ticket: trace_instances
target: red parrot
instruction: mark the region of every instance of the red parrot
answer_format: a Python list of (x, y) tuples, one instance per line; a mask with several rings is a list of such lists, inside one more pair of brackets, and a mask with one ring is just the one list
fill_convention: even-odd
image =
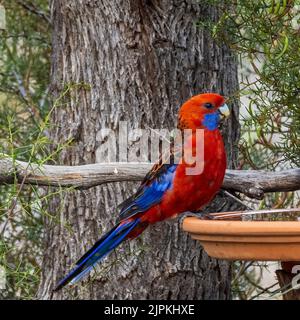
[[(73, 270), (59, 282), (54, 291), (57, 291), (69, 283), (74, 284), (90, 271), (92, 267), (118, 246), (123, 240), (136, 238), (150, 225), (188, 211), (195, 212), (212, 200), (221, 187), (226, 169), (226, 156), (222, 137), (218, 129), (219, 120), (229, 115), (229, 110), (222, 96), (212, 93), (207, 93), (194, 96), (182, 105), (179, 111), (178, 127), (180, 130), (189, 129), (190, 134), (187, 140), (183, 145), (183, 157), (178, 164), (161, 161), (153, 166), (151, 170), (145, 177), (136, 193), (122, 204), (117, 224), (101, 238), (78, 260)], [(204, 154), (197, 155), (197, 141), (196, 129), (203, 129), (204, 136), (203, 149)], [(194, 167), (197, 160), (202, 161), (203, 169), (197, 174), (189, 174), (187, 169)], [(188, 151), (192, 155), (196, 154), (194, 163), (187, 162), (184, 156)]]

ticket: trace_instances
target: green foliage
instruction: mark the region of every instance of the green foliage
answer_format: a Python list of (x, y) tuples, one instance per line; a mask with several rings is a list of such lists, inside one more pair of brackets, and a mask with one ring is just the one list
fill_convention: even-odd
[(242, 97), (247, 96), (243, 127), (244, 131), (248, 135), (243, 141), (242, 148), (243, 162), (249, 169), (255, 161), (251, 158), (253, 153), (265, 153), (265, 161), (259, 160), (259, 167), (272, 169), (285, 159), (285, 165), (300, 166), (300, 110), (299, 106), (300, 98), (300, 39), (299, 34), (300, 10), (300, 0), (272, 0), (258, 1), (244, 0), (236, 1), (234, 8), (232, 1), (209, 0), (208, 3), (219, 7), (221, 14), (217, 21), (206, 20), (198, 23), (200, 27), (209, 28), (213, 37), (219, 42), (230, 46), (239, 57), (242, 62), (241, 90), (236, 94)]
[[(24, 117), (23, 119), (31, 116), (37, 119), (42, 116), (47, 112), (48, 103), (47, 96), (49, 81), (49, 72), (50, 68), (49, 61), (50, 48), (49, 44), (50, 40), (49, 24), (46, 19), (47, 14), (48, 1), (43, 0), (35, 1), (35, 5), (22, 6), (23, 1), (9, 1), (2, 1), (6, 11), (6, 31), (1, 32), (0, 53), (0, 65), (1, 69), (0, 78), (0, 92), (2, 92), (1, 99), (8, 98), (7, 104), (10, 110), (12, 104), (17, 107), (19, 104), (24, 114), (17, 114)], [(28, 10), (28, 6), (33, 11)], [(25, 104), (27, 108), (22, 108)]]
[[(45, 127), (42, 126), (43, 120), (49, 112), (48, 90), (50, 69), (50, 36), (48, 19), (48, 0), (38, 0), (33, 3), (26, 1), (5, 0), (1, 2), (6, 11), (6, 31), (0, 31), (0, 154), (7, 154), (14, 159), (24, 160), (37, 162), (44, 158), (46, 154), (49, 156), (48, 146), (50, 142), (44, 136)], [(45, 196), (45, 190), (30, 186), (15, 183), (13, 186), (0, 186), (0, 267), (5, 276), (5, 289), (0, 289), (0, 298), (16, 298), (29, 299), (33, 297), (37, 288), (41, 261), (42, 227), (42, 221), (43, 215), (48, 213), (43, 209), (42, 203), (46, 201)]]

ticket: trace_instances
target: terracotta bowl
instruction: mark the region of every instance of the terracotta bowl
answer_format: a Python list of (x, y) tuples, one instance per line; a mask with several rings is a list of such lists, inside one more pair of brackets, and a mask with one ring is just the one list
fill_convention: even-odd
[(250, 221), (204, 220), (194, 217), (186, 217), (183, 222), (183, 230), (191, 234), (193, 238), (200, 241), (208, 255), (219, 259), (236, 260), (279, 261), (300, 261), (300, 222), (296, 221)]

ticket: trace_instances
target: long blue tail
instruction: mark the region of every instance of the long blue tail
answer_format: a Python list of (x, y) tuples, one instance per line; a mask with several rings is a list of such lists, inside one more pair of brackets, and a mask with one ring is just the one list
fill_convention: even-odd
[(96, 242), (93, 247), (88, 250), (77, 262), (75, 267), (70, 271), (68, 275), (60, 281), (53, 291), (58, 291), (69, 283), (73, 284), (77, 282), (93, 268), (93, 266), (119, 245), (130, 232), (137, 226), (141, 219), (137, 218), (138, 219), (122, 222), (118, 224), (111, 230)]

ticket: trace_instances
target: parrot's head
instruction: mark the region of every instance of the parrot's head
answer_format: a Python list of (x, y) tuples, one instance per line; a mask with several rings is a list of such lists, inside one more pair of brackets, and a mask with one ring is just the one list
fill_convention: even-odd
[(230, 112), (228, 107), (225, 103), (225, 99), (221, 95), (213, 93), (207, 93), (194, 96), (182, 105), (179, 111), (179, 120), (178, 127), (181, 129), (204, 129), (213, 130), (217, 129), (219, 124), (221, 120), (229, 116)]

